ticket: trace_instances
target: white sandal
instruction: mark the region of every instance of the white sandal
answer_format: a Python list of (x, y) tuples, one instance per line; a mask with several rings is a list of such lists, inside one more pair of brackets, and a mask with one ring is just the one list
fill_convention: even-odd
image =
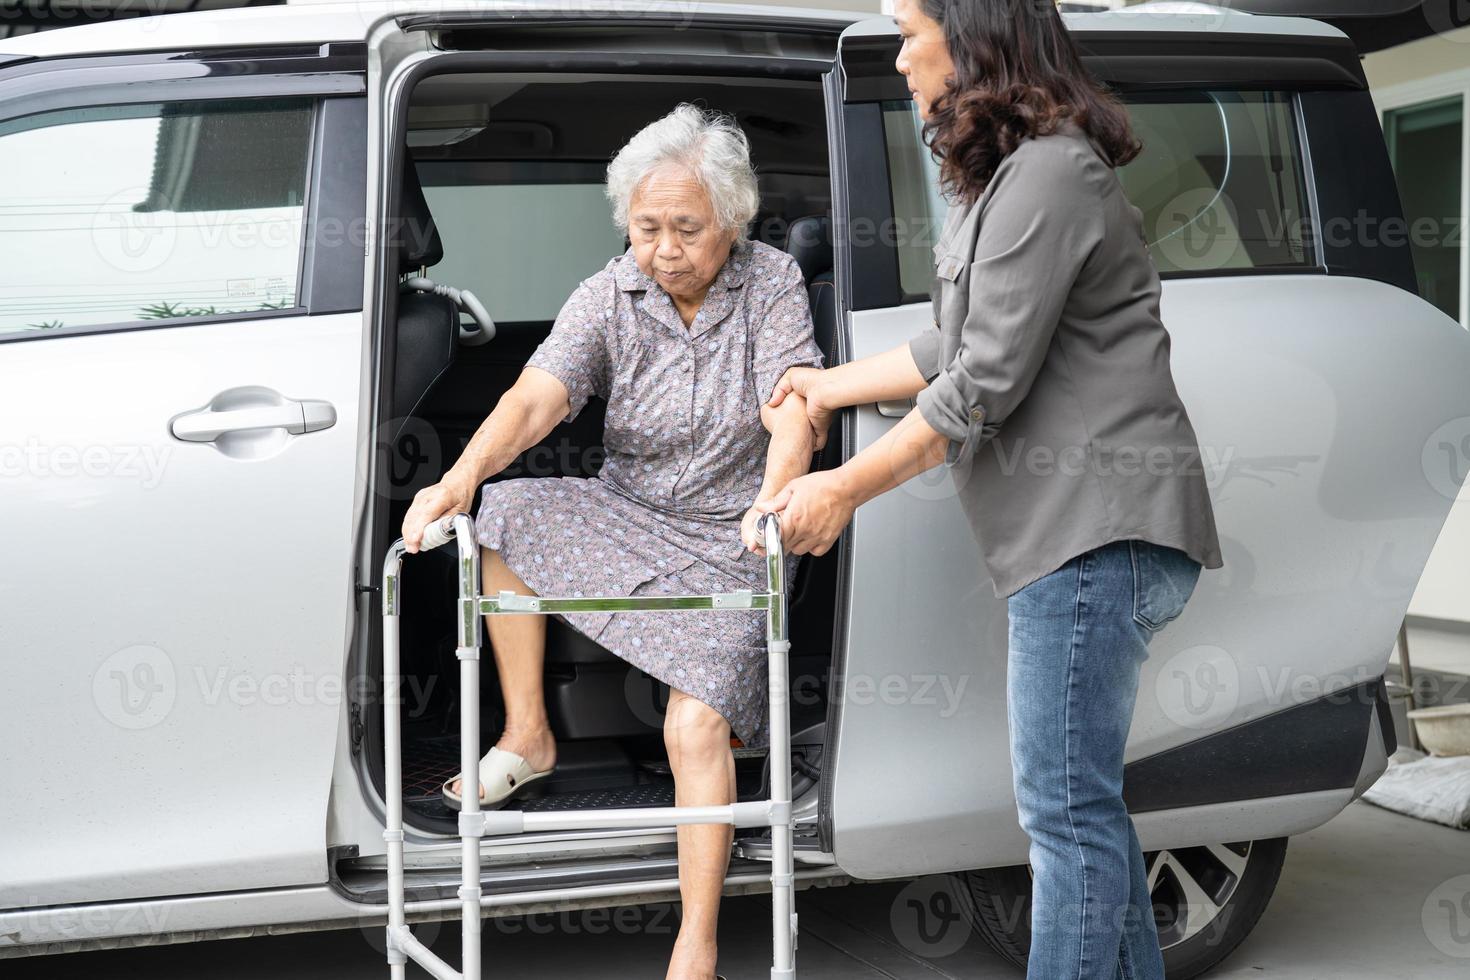
[[(478, 762), (482, 809), (500, 808), (522, 789), (552, 774), (555, 767), (539, 772), (533, 771), (525, 759), (518, 754), (494, 747)], [(451, 785), (459, 776), (455, 775), (441, 784), (441, 792), (446, 805), (453, 809), (460, 809), (462, 805), (462, 796), (451, 791)], [(499, 794), (486, 796), (487, 792)]]

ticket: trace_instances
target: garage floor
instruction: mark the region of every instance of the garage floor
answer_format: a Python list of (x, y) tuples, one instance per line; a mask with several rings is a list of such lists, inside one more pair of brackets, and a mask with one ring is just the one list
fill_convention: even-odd
[[(1408, 818), (1359, 801), (1324, 827), (1293, 840), (1277, 894), (1257, 929), (1212, 977), (1270, 977), (1274, 980), (1462, 980), (1470, 975), (1470, 834)], [(926, 880), (803, 892), (797, 897), (802, 929), (798, 975), (815, 980), (882, 978), (1014, 978), (1022, 975), (990, 952)], [(0, 971), (8, 980), (126, 977), (296, 980), (387, 976), (380, 953), (380, 928), (2, 961)], [(662, 979), (674, 919), (666, 907), (570, 913), (516, 921), (485, 920), (485, 980)], [(769, 900), (758, 896), (727, 900), (722, 928), (723, 971), (730, 980), (768, 977)], [(458, 963), (458, 926), (450, 923), (417, 928), (450, 963)]]

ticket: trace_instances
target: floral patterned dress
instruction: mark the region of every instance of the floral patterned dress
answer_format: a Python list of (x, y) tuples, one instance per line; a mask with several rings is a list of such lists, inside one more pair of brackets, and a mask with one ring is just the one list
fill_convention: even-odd
[[(666, 291), (637, 267), (631, 248), (581, 283), (564, 305), (549, 335), (526, 363), (551, 373), (566, 385), (573, 419), (593, 394), (606, 400), (605, 461), (597, 477), (519, 478), (486, 484), (475, 520), (478, 541), (499, 555), (536, 594), (547, 596), (697, 594), (766, 588), (765, 559), (743, 547), (739, 521), (753, 503), (763, 480), (769, 436), (760, 419), (759, 408), (789, 366), (822, 366), (822, 355), (815, 341), (806, 285), (793, 257), (762, 242), (742, 238), (733, 247), (691, 325), (686, 328)], [(633, 666), (717, 709), (747, 747), (768, 745), (765, 613), (704, 610), (563, 614), (564, 621)], [(787, 555), (786, 582), (793, 575), (797, 556)]]

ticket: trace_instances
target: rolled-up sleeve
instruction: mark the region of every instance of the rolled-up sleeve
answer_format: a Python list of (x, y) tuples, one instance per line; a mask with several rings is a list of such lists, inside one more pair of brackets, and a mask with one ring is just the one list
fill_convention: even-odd
[(606, 398), (609, 382), (607, 333), (614, 307), (610, 282), (598, 288), (599, 280), (609, 278), (600, 274), (582, 282), (564, 304), (551, 330), (526, 363), (528, 367), (536, 367), (553, 375), (567, 388), (570, 411), (564, 422), (575, 419), (591, 395)]
[[(967, 306), (957, 352), (916, 399), (918, 409), (932, 428), (949, 438), (945, 463), (952, 467), (992, 437), (1027, 394), (1042, 365), (1072, 288), (1089, 255), (1103, 238), (1101, 192), (1094, 182), (1100, 171), (1076, 154), (1038, 147), (1037, 151), (1002, 163), (992, 180), (996, 183), (982, 213), (966, 292)], [(921, 373), (941, 340), (936, 330), (911, 340), (911, 350)]]
[(917, 368), (926, 382), (931, 382), (938, 374), (940, 369), (941, 337), (937, 329), (928, 329), (910, 340), (908, 346)]

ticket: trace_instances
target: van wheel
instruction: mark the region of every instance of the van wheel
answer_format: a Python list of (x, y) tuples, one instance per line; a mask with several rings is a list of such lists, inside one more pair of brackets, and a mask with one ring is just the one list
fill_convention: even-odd
[[(1188, 980), (1213, 967), (1231, 953), (1253, 929), (1270, 900), (1284, 862), (1287, 838), (1268, 839), (1144, 852), (1158, 934), (1169, 980)], [(976, 930), (994, 950), (1018, 966), (1025, 967), (1030, 944), (1031, 868), (1026, 865), (965, 872), (958, 876)]]

